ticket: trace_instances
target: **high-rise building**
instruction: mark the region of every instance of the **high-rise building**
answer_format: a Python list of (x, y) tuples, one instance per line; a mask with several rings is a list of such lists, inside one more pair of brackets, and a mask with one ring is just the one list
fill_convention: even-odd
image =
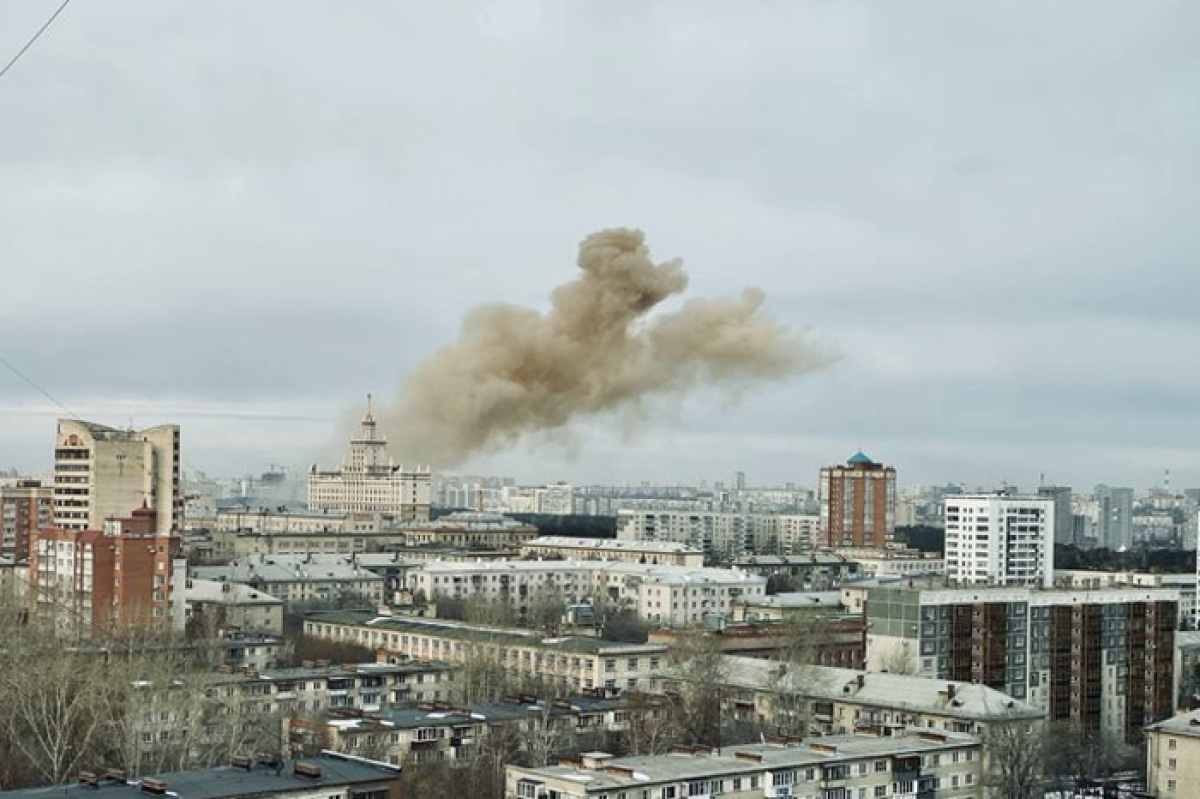
[(1045, 710), (1051, 724), (1069, 724), (1082, 732), (1115, 735), (1132, 744), (1140, 741), (1144, 726), (1167, 717), (1174, 711), (1175, 630), (1178, 616), (1178, 591), (1164, 588), (1105, 588), (1101, 590), (1047, 590), (1028, 588), (923, 589), (882, 587), (867, 589), (867, 667), (872, 670), (904, 671), (926, 677), (983, 684)]
[(182, 528), (183, 499), (180, 487), (180, 431), (178, 425), (162, 425), (143, 430), (121, 430), (75, 419), (59, 419), (55, 455), (54, 508), (54, 526), (63, 530), (102, 530), (105, 520), (127, 514), (130, 510), (144, 505), (156, 509), (156, 534), (165, 536), (178, 532)]
[(29, 565), (30, 609), (34, 621), (49, 625), (57, 635), (73, 638), (102, 639), (165, 631), (172, 626), (171, 599), (174, 560), (180, 550), (180, 537), (158, 533), (159, 516), (145, 504), (127, 517), (106, 519), (102, 529), (42, 529), (36, 537)]
[(1037, 491), (1037, 496), (1051, 499), (1054, 504), (1054, 543), (1069, 544), (1076, 543), (1074, 538), (1073, 497), (1071, 486), (1040, 486)]
[(53, 489), (49, 486), (42, 486), (38, 480), (18, 480), (13, 486), (0, 486), (0, 554), (23, 562), (29, 558), (31, 543), (39, 529), (50, 526), (53, 522)]
[(1094, 491), (1097, 503), (1097, 522), (1096, 527), (1097, 547), (1115, 550), (1130, 546), (1132, 538), (1133, 489), (1113, 487), (1102, 484), (1097, 486)]
[(386, 438), (378, 432), (368, 396), (367, 410), (358, 436), (351, 439), (349, 458), (337, 471), (319, 471), (315, 463), (311, 468), (308, 480), (308, 502), (310, 509), (381, 513), (405, 520), (428, 520), (431, 497), (431, 474), (427, 467), (406, 471), (403, 466), (394, 464), (388, 454)]
[(747, 487), (746, 475), (744, 471), (737, 471), (735, 474), (734, 486), (736, 491), (745, 491)]
[(954, 496), (945, 498), (945, 566), (947, 582), (958, 585), (1013, 585), (1050, 587), (1053, 583), (1053, 551), (1055, 516), (1054, 500), (1038, 497), (1023, 497), (999, 493)]
[(895, 468), (876, 463), (859, 450), (844, 465), (821, 468), (819, 497), (821, 522), (828, 546), (882, 547), (893, 538), (895, 525), (896, 473)]

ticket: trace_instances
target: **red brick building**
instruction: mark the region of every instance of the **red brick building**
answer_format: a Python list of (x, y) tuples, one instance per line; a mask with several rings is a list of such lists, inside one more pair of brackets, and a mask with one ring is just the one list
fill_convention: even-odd
[(35, 621), (46, 624), (65, 637), (100, 639), (168, 631), (171, 623), (171, 589), (173, 561), (180, 548), (178, 536), (156, 536), (156, 513), (145, 505), (126, 518), (108, 519), (103, 530), (65, 530), (47, 527), (38, 533), (30, 562), (30, 610)]
[(29, 558), (31, 544), (39, 530), (53, 524), (53, 489), (49, 486), (43, 486), (38, 480), (18, 480), (15, 485), (0, 487), (0, 555), (11, 557), (18, 561), (24, 561)]
[(825, 536), (827, 545), (833, 547), (882, 547), (893, 538), (895, 523), (896, 472), (894, 468), (877, 463), (860, 451), (850, 458), (845, 466), (826, 467), (821, 470), (819, 491), (821, 530)]

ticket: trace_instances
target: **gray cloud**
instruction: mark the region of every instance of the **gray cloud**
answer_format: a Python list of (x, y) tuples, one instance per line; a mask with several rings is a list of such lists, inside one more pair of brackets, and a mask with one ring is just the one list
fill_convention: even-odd
[[(650, 230), (656, 252), (685, 254), (693, 294), (722, 297), (759, 284), (774, 315), (839, 343), (844, 362), (815, 380), (761, 390), (733, 411), (711, 395), (660, 410), (651, 431), (615, 450), (602, 419), (565, 458), (553, 447), (502, 453), (480, 463), (538, 479), (608, 477), (612, 458), (636, 480), (724, 474), (741, 467), (760, 479), (813, 482), (818, 467), (862, 446), (916, 481), (1024, 479), (1054, 462), (1064, 481), (1147, 484), (1170, 466), (1181, 483), (1200, 484), (1199, 442), (1183, 418), (1200, 380), (1193, 366), (1200, 252), (1200, 104), (1194, 99), (1200, 7), (1193, 3), (927, 4), (512, 3), (429, 4), (207, 3), (202, 7), (118, 2), (74, 5), (0, 85), (0, 265), (0, 352), (72, 404), (125, 395), (170, 411), (184, 401), (238, 403), (296, 416), (337, 418), (365, 392), (385, 393), (397, 376), (452, 337), (465, 310), (488, 301), (542, 308), (581, 232), (631, 222)], [(245, 441), (300, 453), (297, 439), (324, 437), (304, 423), (236, 427), (189, 423), (192, 460), (235, 473), (256, 454)], [(27, 2), (0, 7), (0, 52), (11, 52), (51, 9)], [(4, 448), (18, 464), (49, 464), (51, 430), (35, 437), (13, 421)], [(15, 378), (0, 378), (0, 406), (40, 400)]]

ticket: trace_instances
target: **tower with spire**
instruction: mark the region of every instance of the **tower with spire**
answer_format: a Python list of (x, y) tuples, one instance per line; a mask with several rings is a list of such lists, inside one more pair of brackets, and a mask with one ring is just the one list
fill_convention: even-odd
[(337, 471), (321, 471), (315, 463), (310, 470), (308, 482), (308, 503), (311, 510), (375, 513), (402, 520), (424, 520), (428, 518), (431, 498), (431, 475), (428, 466), (407, 469), (393, 461), (388, 451), (386, 437), (380, 433), (373, 411), (372, 396), (368, 393), (366, 411), (357, 434), (350, 439), (348, 457)]

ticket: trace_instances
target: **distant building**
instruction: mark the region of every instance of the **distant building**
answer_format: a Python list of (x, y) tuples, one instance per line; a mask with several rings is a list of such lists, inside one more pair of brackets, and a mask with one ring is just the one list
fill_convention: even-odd
[(473, 511), (460, 511), (443, 516), (433, 521), (416, 521), (408, 523), (399, 528), (404, 545), (408, 547), (433, 545), (488, 549), (509, 548), (514, 549), (539, 536), (538, 529), (534, 526), (498, 514)]
[(53, 487), (43, 486), (38, 480), (20, 480), (11, 486), (0, 486), (0, 556), (7, 556), (21, 562), (29, 559), (31, 543), (39, 529), (52, 526), (54, 513)]
[(1038, 486), (1037, 496), (1053, 500), (1054, 532), (1054, 543), (1065, 544), (1075, 544), (1074, 529), (1073, 498), (1072, 489), (1068, 486)]
[(46, 624), (63, 637), (102, 639), (170, 630), (173, 625), (171, 609), (173, 568), (180, 545), (178, 537), (157, 534), (158, 513), (144, 505), (127, 518), (107, 520), (102, 530), (66, 530), (51, 528), (40, 531), (35, 543), (29, 569), (31, 614), (37, 622)]
[(553, 536), (540, 536), (522, 545), (520, 551), (522, 557), (527, 558), (553, 557), (577, 560), (598, 560), (682, 566), (696, 568), (703, 566), (704, 554), (701, 550), (676, 542), (657, 542)]
[(1134, 492), (1132, 488), (1114, 488), (1102, 484), (1096, 486), (1094, 492), (1097, 505), (1096, 512), (1096, 546), (1113, 550), (1129, 547), (1132, 543), (1132, 525)]
[(190, 568), (189, 576), (196, 579), (243, 583), (283, 601), (285, 608), (312, 604), (345, 603), (357, 606), (377, 606), (384, 598), (385, 579), (358, 563), (355, 556), (303, 555), (259, 555), (242, 558), (222, 566), (195, 566)]
[(80, 420), (58, 419), (55, 456), (54, 527), (65, 530), (102, 530), (106, 520), (129, 513), (130, 509), (145, 506), (155, 509), (157, 534), (162, 536), (177, 535), (182, 529), (183, 499), (180, 487), (180, 431), (178, 425), (163, 425), (143, 430), (120, 430)]
[(311, 466), (308, 482), (308, 504), (310, 509), (318, 511), (325, 510), (380, 513), (407, 520), (428, 519), (431, 500), (431, 477), (428, 467), (409, 470), (392, 462), (388, 454), (386, 438), (378, 432), (368, 399), (368, 407), (358, 436), (350, 440), (349, 460), (336, 471), (319, 471), (316, 465)]
[(283, 629), (283, 601), (264, 592), (242, 583), (187, 578), (183, 594), (186, 621), (191, 630), (204, 633), (204, 637), (222, 635), (232, 631), (255, 632), (281, 634)]
[(837, 547), (860, 546), (883, 547), (893, 538), (895, 527), (896, 473), (895, 468), (876, 463), (860, 451), (854, 454), (844, 466), (832, 466), (821, 469), (819, 495), (821, 522), (828, 546)]
[(1023, 497), (999, 493), (954, 496), (945, 498), (945, 572), (948, 583), (959, 585), (1013, 585), (1050, 587), (1053, 583), (1055, 504), (1050, 498)]
[(566, 636), (548, 637), (529, 629), (505, 629), (445, 620), (380, 615), (356, 611), (325, 611), (306, 614), (303, 630), (305, 635), (332, 641), (366, 646), (385, 656), (404, 656), (416, 659), (434, 659), (456, 664), (483, 658), (500, 664), (510, 676), (517, 678), (537, 676), (571, 693), (596, 690), (612, 697), (626, 691), (645, 691), (650, 677), (666, 663), (666, 645), (618, 643), (587, 636)]
[(811, 549), (806, 544), (812, 529), (812, 516), (786, 514), (649, 509), (643, 510), (625, 509), (618, 512), (617, 538), (624, 540), (671, 542), (682, 543), (703, 551), (707, 560), (728, 561), (753, 554), (776, 554), (785, 548), (794, 554)]

